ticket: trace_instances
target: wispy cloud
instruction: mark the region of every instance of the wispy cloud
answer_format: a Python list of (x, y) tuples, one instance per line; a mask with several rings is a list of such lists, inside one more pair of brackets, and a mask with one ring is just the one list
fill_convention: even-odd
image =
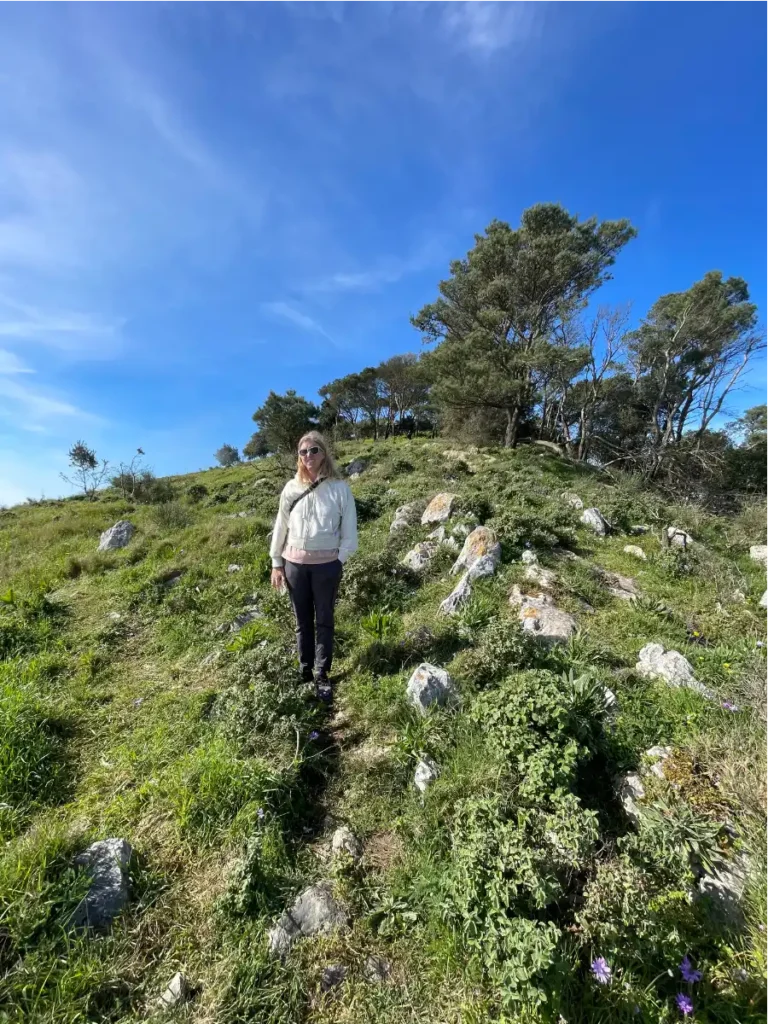
[(103, 423), (102, 419), (79, 408), (70, 402), (57, 397), (43, 390), (34, 388), (3, 373), (0, 377), (0, 395), (5, 401), (0, 404), (0, 416), (22, 429), (43, 432), (48, 421), (62, 417), (75, 418), (92, 423)]
[(273, 301), (262, 304), (263, 311), (273, 318), (282, 319), (305, 331), (321, 335), (330, 341), (334, 341), (324, 328), (316, 320), (287, 303), (283, 301)]
[(484, 54), (489, 54), (507, 47), (512, 43), (529, 37), (538, 16), (536, 9), (538, 4), (499, 2), (492, 0), (462, 0), (443, 5), (443, 23), (447, 32), (461, 49), (474, 50)]
[(35, 372), (32, 369), (24, 365), (18, 357), (12, 352), (0, 349), (0, 375), (8, 375), (21, 373), (26, 374)]

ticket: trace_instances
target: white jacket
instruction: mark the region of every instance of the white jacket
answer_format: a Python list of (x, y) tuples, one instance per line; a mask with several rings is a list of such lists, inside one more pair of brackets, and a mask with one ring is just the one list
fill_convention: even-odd
[(283, 551), (286, 545), (300, 549), (311, 551), (338, 550), (338, 558), (343, 563), (357, 548), (357, 524), (355, 502), (349, 485), (344, 480), (325, 480), (296, 504), (289, 516), (288, 511), (290, 504), (310, 485), (301, 483), (295, 478), (286, 484), (280, 496), (279, 507), (273, 530), (270, 551), (273, 567), (283, 567)]

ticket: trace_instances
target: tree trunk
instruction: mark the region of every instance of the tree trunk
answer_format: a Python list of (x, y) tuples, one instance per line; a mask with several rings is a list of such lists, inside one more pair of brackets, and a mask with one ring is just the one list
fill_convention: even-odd
[(505, 447), (511, 448), (515, 448), (517, 443), (517, 434), (520, 411), (519, 405), (512, 408), (507, 407), (506, 411), (507, 417), (507, 423), (505, 435)]

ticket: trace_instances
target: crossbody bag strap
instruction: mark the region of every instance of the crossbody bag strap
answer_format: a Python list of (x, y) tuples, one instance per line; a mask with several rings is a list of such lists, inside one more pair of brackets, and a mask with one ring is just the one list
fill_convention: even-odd
[(293, 501), (289, 507), (288, 512), (289, 517), (296, 505), (312, 492), (323, 480), (325, 478), (320, 478), (314, 482), (303, 492), (296, 498)]

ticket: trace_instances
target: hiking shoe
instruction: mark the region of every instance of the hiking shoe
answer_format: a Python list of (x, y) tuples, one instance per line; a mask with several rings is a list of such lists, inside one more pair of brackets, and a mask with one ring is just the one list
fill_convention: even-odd
[(318, 699), (324, 703), (329, 704), (332, 702), (333, 696), (331, 684), (327, 677), (319, 677), (315, 682), (315, 692)]
[(303, 669), (301, 675), (303, 683), (313, 683), (314, 679), (313, 673), (311, 669), (307, 668), (308, 669)]

